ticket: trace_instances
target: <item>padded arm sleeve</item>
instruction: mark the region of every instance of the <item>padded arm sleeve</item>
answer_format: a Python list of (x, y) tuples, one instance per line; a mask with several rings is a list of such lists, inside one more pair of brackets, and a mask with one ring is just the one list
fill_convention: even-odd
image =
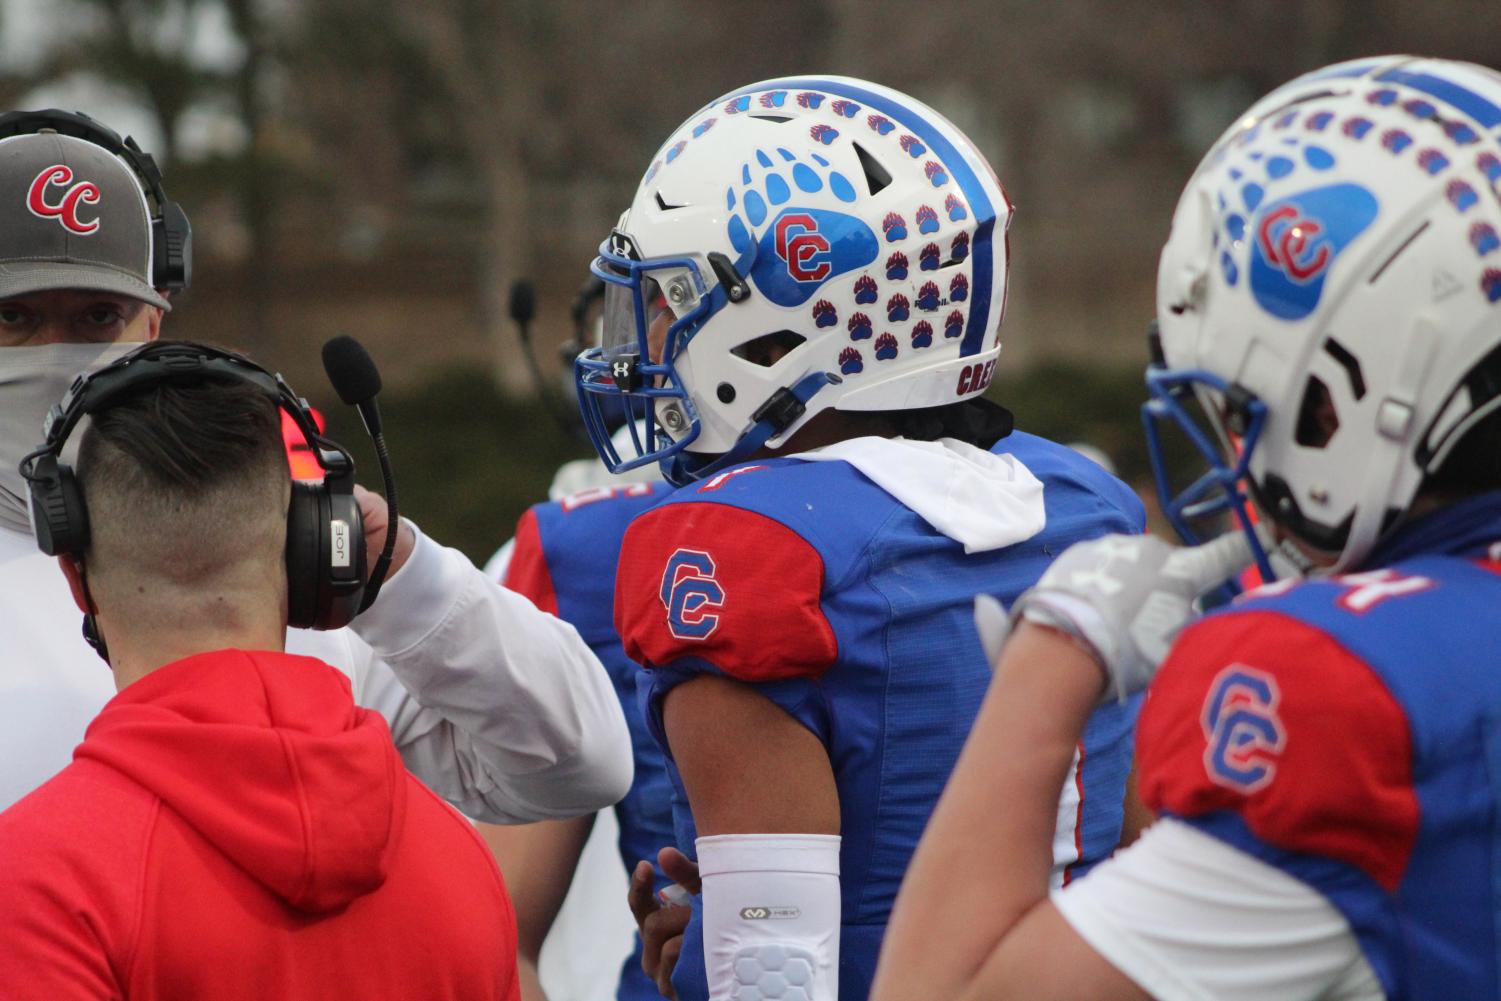
[(710, 998), (740, 1001), (837, 1001), (841, 899), (839, 879), (839, 835), (737, 834), (697, 838), (696, 844), (702, 880), (704, 950)]

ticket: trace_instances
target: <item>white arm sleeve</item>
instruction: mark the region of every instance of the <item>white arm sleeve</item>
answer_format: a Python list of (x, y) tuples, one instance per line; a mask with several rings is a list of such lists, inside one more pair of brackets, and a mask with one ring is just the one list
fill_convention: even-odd
[(413, 556), (386, 583), (376, 604), (352, 623), (351, 630), (375, 652), (356, 695), (360, 704), (383, 713), (408, 769), (467, 815), (486, 822), (515, 823), (574, 816), (613, 805), (629, 790), (633, 770), (630, 738), (618, 699), (604, 669), (572, 625), (539, 610), (525, 597), (500, 587), (455, 550), (438, 545), (418, 532)]
[(700, 837), (696, 842), (702, 884), (704, 953), (710, 998), (740, 1001), (778, 1001), (784, 997), (820, 1001), (837, 1001), (841, 899), (839, 877), (840, 836), (783, 834), (736, 835)]
[(1065, 919), (1104, 958), (1159, 1001), (1290, 1001), (1382, 999), (1383, 991), (1342, 914), (1319, 893), (1292, 876), (1189, 825), (1166, 817), (1148, 829), (1135, 844), (1050, 898)]

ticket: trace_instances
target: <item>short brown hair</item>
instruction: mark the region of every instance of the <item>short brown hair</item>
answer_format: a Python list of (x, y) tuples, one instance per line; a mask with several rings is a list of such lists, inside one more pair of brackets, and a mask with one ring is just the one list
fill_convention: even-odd
[(154, 384), (91, 416), (81, 441), (77, 469), (91, 527), (87, 555), (91, 581), (150, 581), (151, 589), (135, 588), (144, 598), (167, 600), (175, 587), (186, 590), (229, 573), (273, 572), (272, 563), (282, 565), (290, 478), (281, 438), (278, 406), (263, 389), (229, 378), (218, 376)]

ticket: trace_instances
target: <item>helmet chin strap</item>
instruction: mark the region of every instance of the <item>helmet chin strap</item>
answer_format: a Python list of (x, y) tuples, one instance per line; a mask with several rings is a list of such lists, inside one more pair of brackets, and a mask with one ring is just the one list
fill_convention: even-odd
[(1403, 475), (1411, 465), (1412, 439), (1417, 433), (1415, 425), (1418, 391), (1433, 359), (1430, 345), (1440, 342), (1438, 319), (1428, 310), (1417, 315), (1408, 333), (1396, 378), (1387, 390), (1383, 406), (1396, 406), (1406, 410), (1406, 419), (1376, 436), (1377, 453), (1368, 456), (1366, 477), (1360, 492), (1348, 539), (1330, 574), (1349, 572), (1363, 564), (1383, 537), (1389, 508), (1398, 507), (1405, 513), (1412, 500), (1412, 490), (1404, 498), (1395, 495)]
[(784, 432), (805, 413), (807, 404), (822, 388), (842, 382), (840, 377), (828, 372), (815, 372), (804, 377), (792, 387), (779, 389), (753, 413), (754, 423), (728, 451), (707, 461), (684, 452), (677, 453), (662, 460), (661, 467), (665, 478), (674, 486), (684, 486), (744, 461), (764, 447), (769, 440)]

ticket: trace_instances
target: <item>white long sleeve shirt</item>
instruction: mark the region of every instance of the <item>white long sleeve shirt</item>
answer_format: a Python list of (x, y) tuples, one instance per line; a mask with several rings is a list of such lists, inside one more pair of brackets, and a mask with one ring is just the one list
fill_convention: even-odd
[(1148, 829), (1138, 841), (1066, 888), (1053, 890), (1052, 900), (1062, 915), (1095, 950), (1159, 1001), (1381, 1001), (1383, 990), (1343, 915), (1317, 891), (1290, 875), (1187, 824), (1165, 817)]
[[(514, 823), (579, 815), (610, 805), (626, 794), (633, 776), (629, 734), (608, 676), (573, 627), (490, 581), (459, 552), (439, 545), (420, 534), (410, 560), (386, 582), (378, 602), (346, 629), (328, 632), (289, 630), (287, 652), (318, 657), (350, 676), (356, 702), (383, 714), (409, 770), (461, 810), (479, 821)], [(39, 552), (32, 537), (0, 527), (0, 810), (27, 794), (67, 764), (88, 723), (116, 692), (109, 669), (80, 637), (81, 618), (56, 561)]]

